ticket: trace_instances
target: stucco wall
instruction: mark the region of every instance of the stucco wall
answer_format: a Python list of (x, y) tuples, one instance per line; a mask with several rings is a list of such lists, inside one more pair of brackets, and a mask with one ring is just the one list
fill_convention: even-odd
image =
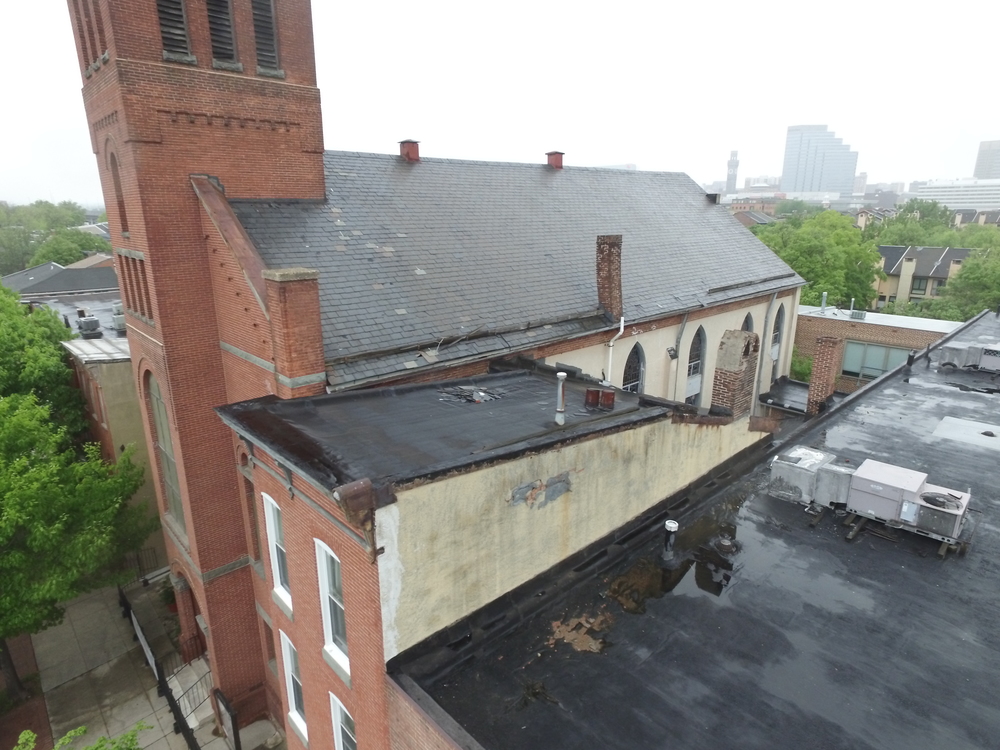
[[(703, 358), (702, 406), (711, 404), (713, 377), (719, 345), (726, 330), (740, 330), (748, 312), (753, 318), (753, 329), (761, 338), (765, 389), (771, 381), (770, 331), (763, 331), (771, 298), (765, 297), (753, 304), (739, 306), (711, 315), (689, 315), (678, 347), (678, 335), (682, 328), (680, 323), (659, 327), (644, 325), (633, 328), (627, 326), (625, 334), (614, 344), (611, 381), (617, 387), (622, 386), (625, 363), (631, 350), (637, 343), (641, 345), (645, 361), (643, 393), (676, 401), (684, 401), (689, 354), (692, 341), (700, 327), (705, 328), (706, 348)], [(560, 364), (580, 368), (584, 374), (600, 378), (607, 368), (608, 346), (600, 344), (546, 358), (545, 363), (551, 365)], [(788, 374), (797, 307), (798, 293), (797, 289), (794, 294), (779, 298), (774, 306), (784, 305), (784, 328), (778, 374)], [(678, 357), (672, 361), (666, 352), (669, 347), (677, 347)], [(773, 325), (773, 318), (767, 323), (769, 328)]]
[[(725, 426), (674, 424), (665, 419), (643, 426), (494, 465), (398, 492), (398, 502), (378, 510), (376, 521), (377, 544), (385, 550), (378, 561), (386, 660), (525, 582), (622, 525), (762, 437), (761, 433), (749, 432), (746, 418)], [(543, 490), (530, 502), (512, 502), (513, 490), (537, 481), (553, 487), (563, 486), (553, 480), (567, 471), (571, 490), (551, 498)]]

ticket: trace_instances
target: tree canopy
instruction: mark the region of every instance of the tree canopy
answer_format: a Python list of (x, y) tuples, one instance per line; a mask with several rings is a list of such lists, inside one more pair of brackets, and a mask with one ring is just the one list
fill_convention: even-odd
[(801, 295), (802, 304), (820, 304), (823, 292), (827, 292), (829, 303), (847, 305), (853, 297), (857, 307), (868, 307), (878, 293), (873, 285), (879, 273), (878, 268), (880, 257), (874, 243), (863, 239), (861, 231), (855, 227), (852, 219), (835, 211), (824, 211), (797, 222), (779, 222), (753, 227), (752, 231), (808, 282)]
[(12, 205), (0, 201), (0, 275), (6, 275), (51, 260), (63, 264), (65, 259), (74, 255), (62, 241), (47, 249), (41, 260), (35, 259), (45, 244), (54, 237), (59, 237), (77, 246), (78, 256), (67, 262), (73, 262), (83, 257), (86, 252), (110, 252), (110, 245), (99, 237), (68, 229), (85, 223), (86, 211), (75, 202), (67, 201), (56, 204), (45, 201), (37, 201), (29, 205)]
[(82, 397), (72, 383), (72, 372), (66, 362), (62, 341), (73, 338), (73, 334), (53, 311), (42, 307), (30, 308), (20, 303), (15, 293), (0, 286), (0, 397), (16, 394), (34, 393), (40, 401), (48, 405), (54, 418), (74, 436), (85, 427)]

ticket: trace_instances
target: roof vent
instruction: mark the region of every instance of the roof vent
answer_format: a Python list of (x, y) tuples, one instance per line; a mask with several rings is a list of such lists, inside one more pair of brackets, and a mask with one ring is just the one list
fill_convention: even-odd
[(561, 170), (563, 167), (563, 160), (564, 152), (556, 151), (551, 151), (546, 153), (548, 160), (548, 166), (553, 169)]
[(419, 142), (414, 140), (407, 139), (399, 142), (400, 148), (400, 156), (408, 162), (416, 162), (420, 161), (419, 152)]

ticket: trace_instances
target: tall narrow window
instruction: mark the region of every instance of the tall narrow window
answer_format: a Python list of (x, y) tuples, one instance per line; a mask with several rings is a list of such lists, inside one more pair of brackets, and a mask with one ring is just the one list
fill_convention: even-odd
[(90, 49), (84, 26), (85, 22), (82, 8), (80, 4), (80, 0), (74, 0), (72, 8), (72, 12), (77, 29), (77, 33), (80, 44), (81, 54), (85, 63), (84, 67), (88, 67), (95, 58)]
[(335, 745), (335, 750), (356, 750), (357, 746), (355, 726), (353, 718), (340, 701), (330, 692), (331, 714), (333, 721), (333, 729)]
[(641, 394), (643, 390), (644, 370), (644, 357), (641, 345), (636, 343), (630, 352), (626, 361), (623, 376), (622, 390)]
[(745, 332), (753, 332), (753, 320), (752, 315), (748, 313), (745, 317), (742, 326), (741, 330)]
[(109, 164), (118, 208), (120, 229), (122, 233), (127, 235), (129, 231), (124, 197), (119, 172), (118, 162), (115, 152), (109, 153)]
[(702, 389), (704, 372), (703, 361), (705, 346), (705, 331), (700, 326), (690, 345), (687, 369), (687, 382), (684, 402), (693, 405), (700, 405), (700, 398)]
[(783, 305), (778, 309), (773, 326), (771, 340), (771, 349), (772, 371), (771, 378), (772, 382), (778, 378), (779, 372), (780, 350), (783, 333), (784, 317), (784, 307)]
[(213, 59), (225, 62), (231, 62), (236, 60), (231, 11), (229, 0), (206, 0), (209, 27), (212, 49)]
[(165, 55), (171, 54), (185, 56), (189, 55), (189, 46), (185, 20), (183, 0), (157, 0), (157, 8), (160, 27), (161, 39)]
[(340, 560), (326, 544), (315, 538), (317, 566), (324, 634), (325, 650), (334, 661), (349, 674), (348, 647), (346, 632), (346, 623)]
[(289, 707), (289, 718), (304, 739), (307, 738), (307, 729), (305, 715), (303, 686), (297, 651), (287, 636), (283, 631), (279, 631), (281, 636), (284, 668)]
[(278, 69), (277, 43), (272, 0), (252, 0), (252, 10), (255, 38), (255, 42), (258, 67), (274, 70)]
[(168, 512), (178, 525), (186, 532), (185, 520), (169, 423), (167, 409), (156, 378), (150, 372), (147, 382), (147, 389), (155, 431), (154, 440)]
[(286, 549), (283, 531), (283, 521), (281, 509), (269, 495), (262, 493), (265, 509), (265, 518), (268, 540), (274, 591), (276, 595), (290, 610), (292, 606)]

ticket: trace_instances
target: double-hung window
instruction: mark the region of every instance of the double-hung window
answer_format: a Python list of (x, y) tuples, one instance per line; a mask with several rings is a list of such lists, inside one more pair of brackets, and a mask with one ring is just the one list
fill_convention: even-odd
[(303, 686), (297, 651), (287, 636), (283, 631), (279, 631), (282, 645), (282, 653), (289, 709), (289, 719), (305, 741), (308, 737), (305, 716)]
[(283, 529), (282, 512), (280, 508), (269, 495), (262, 493), (265, 509), (265, 516), (272, 575), (275, 595), (289, 610), (293, 607), (290, 589), (287, 557)]
[(340, 701), (330, 692), (331, 711), (335, 746), (335, 750), (356, 750), (357, 746), (354, 720)]
[(320, 599), (324, 632), (324, 648), (328, 655), (349, 675), (348, 646), (346, 632), (346, 623), (340, 560), (326, 544), (315, 538)]

